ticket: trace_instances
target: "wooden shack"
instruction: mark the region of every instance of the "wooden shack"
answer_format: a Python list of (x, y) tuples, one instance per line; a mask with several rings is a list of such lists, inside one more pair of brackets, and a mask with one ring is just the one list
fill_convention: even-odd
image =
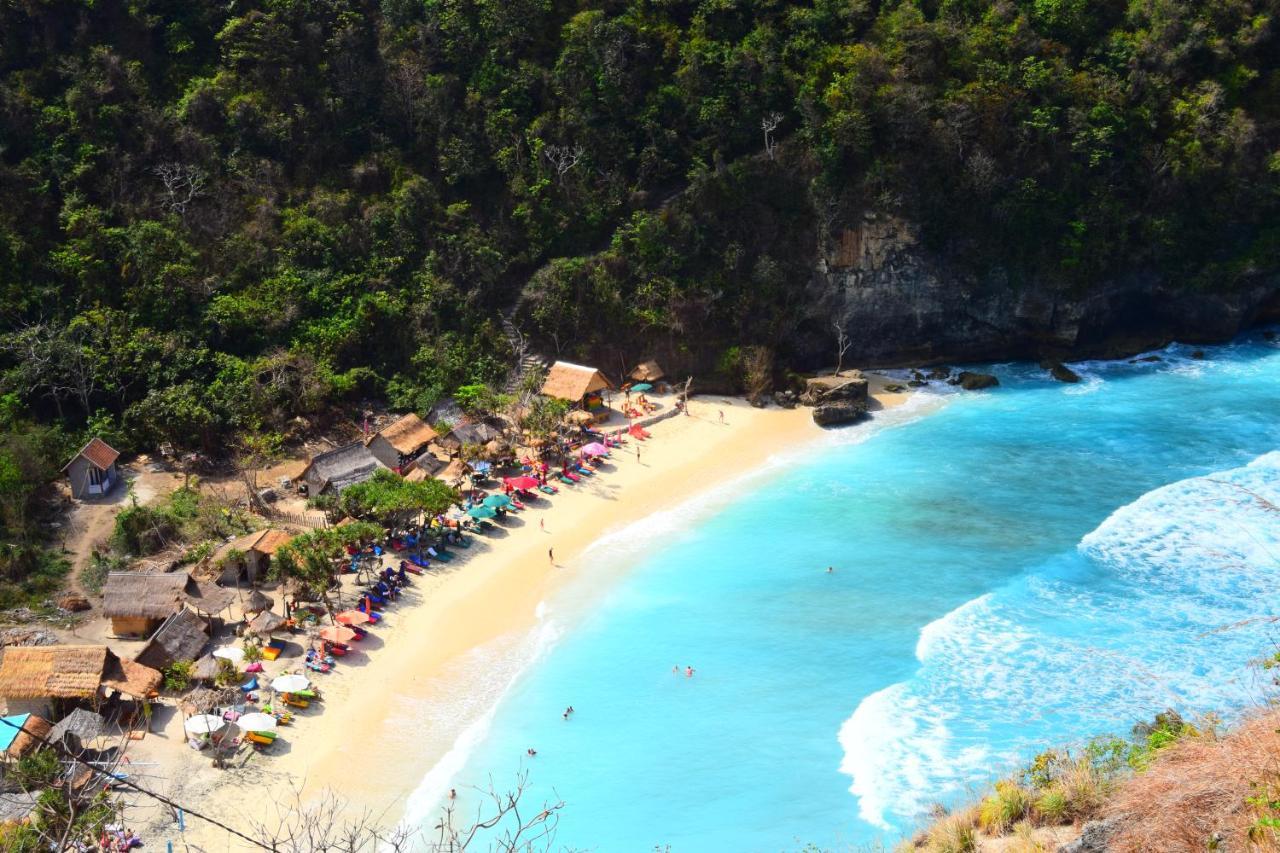
[(598, 369), (557, 360), (549, 369), (541, 391), (544, 396), (568, 401), (575, 406), (598, 416), (604, 414), (606, 410), (602, 392), (614, 388), (612, 384)]
[(57, 719), (59, 706), (66, 708), (80, 706), (99, 707), (104, 699), (114, 694), (130, 699), (147, 700), (158, 691), (163, 678), (158, 671), (132, 661), (122, 660), (104, 646), (55, 646), (8, 647), (0, 664), (0, 696), (10, 714), (32, 713), (45, 719)]
[(119, 636), (149, 636), (167, 619), (182, 608), (189, 577), (185, 572), (163, 573), (129, 572), (113, 572), (108, 575), (103, 591), (104, 597), (103, 614), (111, 621), (113, 633)]
[(222, 546), (213, 556), (212, 564), (221, 568), (219, 582), (228, 585), (236, 585), (242, 582), (257, 583), (264, 578), (270, 565), (270, 560), (279, 549), (293, 539), (293, 534), (272, 527), (241, 536)]
[(64, 466), (63, 471), (68, 477), (73, 498), (78, 499), (89, 496), (103, 495), (110, 491), (120, 478), (117, 463), (120, 453), (95, 436)]
[(365, 444), (371, 453), (386, 467), (404, 474), (411, 469), (413, 461), (423, 453), (430, 442), (437, 438), (438, 433), (415, 414), (409, 413), (373, 435)]
[(313, 496), (332, 492), (337, 493), (350, 486), (370, 478), (377, 469), (387, 467), (361, 440), (314, 456), (296, 479), (304, 487), (307, 494)]

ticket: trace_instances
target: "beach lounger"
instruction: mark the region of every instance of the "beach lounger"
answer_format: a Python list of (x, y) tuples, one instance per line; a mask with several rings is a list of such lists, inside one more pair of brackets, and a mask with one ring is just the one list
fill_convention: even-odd
[(325, 673), (327, 674), (332, 668), (329, 664), (325, 663), (308, 660), (304, 664), (307, 668), (317, 672)]
[(400, 564), (400, 568), (405, 571), (415, 574), (420, 575), (422, 574), (422, 568), (403, 559)]
[(538, 487), (540, 491), (546, 494), (556, 494), (559, 492), (555, 487), (548, 484), (543, 484)]
[(271, 661), (275, 661), (283, 652), (285, 648), (285, 642), (282, 640), (274, 639), (261, 648), (263, 660)]
[(307, 699), (286, 693), (281, 696), (281, 701), (290, 706), (303, 709), (308, 708), (310, 703)]
[(256, 677), (253, 677), (239, 687), (242, 692), (247, 694), (258, 688), (258, 682)]
[(424, 569), (430, 568), (430, 562), (419, 554), (411, 554), (408, 559), (414, 565)]
[(264, 748), (272, 745), (275, 741), (275, 732), (246, 732), (244, 735), (244, 740), (251, 743), (260, 748)]

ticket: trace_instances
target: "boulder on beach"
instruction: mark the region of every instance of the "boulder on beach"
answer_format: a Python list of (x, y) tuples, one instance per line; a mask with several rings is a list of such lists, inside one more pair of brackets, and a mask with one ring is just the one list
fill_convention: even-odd
[(966, 371), (962, 371), (956, 378), (959, 386), (965, 390), (972, 391), (985, 389), (998, 386), (1000, 381), (994, 375), (976, 372)]
[(857, 422), (867, 416), (867, 404), (865, 400), (860, 401), (844, 399), (840, 399), (827, 402), (823, 402), (814, 407), (812, 414), (814, 422), (820, 426), (833, 426)]
[(1059, 361), (1051, 360), (1045, 360), (1040, 363), (1040, 367), (1049, 371), (1053, 378), (1061, 382), (1072, 383), (1076, 383), (1080, 381), (1080, 376)]
[(941, 381), (949, 379), (951, 375), (951, 371), (950, 368), (944, 367), (937, 367), (930, 370), (926, 378), (930, 380)]

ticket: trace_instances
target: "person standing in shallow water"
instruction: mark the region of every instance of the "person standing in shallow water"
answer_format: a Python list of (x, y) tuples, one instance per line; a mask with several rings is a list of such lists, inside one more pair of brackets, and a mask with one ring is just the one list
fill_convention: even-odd
[(692, 678), (695, 671), (692, 666), (687, 666), (686, 669), (685, 674), (687, 678)]

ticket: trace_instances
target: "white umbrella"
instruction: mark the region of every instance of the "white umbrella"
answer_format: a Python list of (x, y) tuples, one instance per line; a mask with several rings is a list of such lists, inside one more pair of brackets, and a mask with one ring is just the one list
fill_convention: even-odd
[(299, 674), (286, 674), (278, 677), (271, 682), (272, 689), (278, 692), (285, 693), (292, 693), (304, 690), (308, 687), (310, 683), (306, 676)]
[(203, 735), (215, 733), (224, 727), (227, 723), (220, 717), (208, 714), (194, 715), (187, 719), (183, 725), (186, 732), (193, 735)]
[(258, 712), (245, 714), (236, 720), (236, 724), (242, 731), (251, 732), (265, 732), (274, 731), (278, 725), (275, 717), (269, 714)]
[(232, 646), (217, 648), (212, 653), (213, 657), (225, 659), (235, 663), (240, 662), (244, 657), (244, 650), (238, 647)]

